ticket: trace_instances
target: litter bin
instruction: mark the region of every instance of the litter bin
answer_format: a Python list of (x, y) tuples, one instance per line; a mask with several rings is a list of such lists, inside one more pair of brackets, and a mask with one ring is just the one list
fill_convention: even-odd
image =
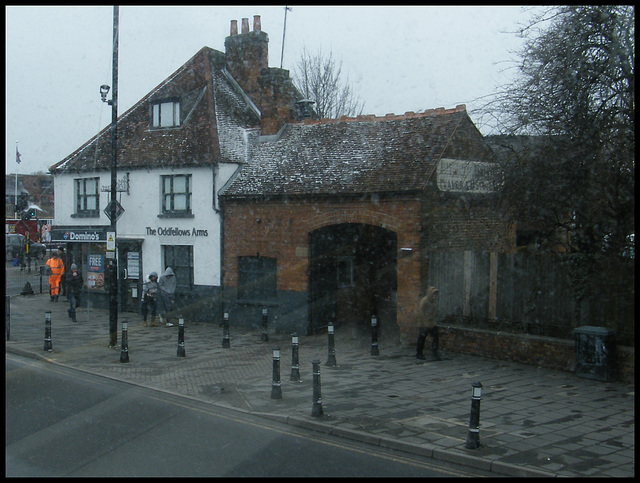
[(576, 357), (576, 364), (575, 371), (577, 376), (585, 378), (603, 381), (609, 381), (613, 379), (613, 356), (615, 348), (614, 332), (603, 327), (587, 326), (575, 328), (574, 332)]

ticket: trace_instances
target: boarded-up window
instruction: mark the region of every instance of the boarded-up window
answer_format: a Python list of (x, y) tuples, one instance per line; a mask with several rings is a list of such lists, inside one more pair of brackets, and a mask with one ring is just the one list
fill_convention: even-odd
[(276, 299), (276, 278), (277, 260), (273, 258), (257, 256), (255, 257), (238, 257), (238, 264), (239, 281), (238, 292), (238, 298), (242, 300), (253, 301), (257, 302), (272, 301)]

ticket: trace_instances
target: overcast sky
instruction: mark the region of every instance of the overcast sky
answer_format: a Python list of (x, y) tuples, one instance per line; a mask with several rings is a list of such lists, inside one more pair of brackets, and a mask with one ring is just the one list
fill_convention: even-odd
[[(515, 34), (537, 9), (516, 7), (344, 7), (292, 6), (287, 14), (283, 68), (293, 71), (303, 47), (314, 54), (320, 49), (333, 52), (365, 106), (364, 113), (382, 115), (466, 104), (475, 122), (472, 110), (480, 105), (477, 99), (489, 95), (513, 76), (513, 62), (523, 41)], [(70, 7), (6, 6), (6, 173), (30, 173), (44, 171), (73, 152), (111, 122), (111, 107), (100, 101), (99, 85), (112, 83), (113, 6)], [(137, 7), (121, 6), (119, 12), (118, 116), (122, 114), (174, 72), (204, 46), (224, 52), (224, 40), (229, 35), (230, 21), (248, 18), (252, 30), (254, 15), (260, 15), (262, 28), (269, 36), (269, 67), (280, 67), (283, 40), (284, 6)], [(16, 141), (23, 161), (16, 164)], [(483, 133), (488, 134), (490, 128), (478, 125)]]

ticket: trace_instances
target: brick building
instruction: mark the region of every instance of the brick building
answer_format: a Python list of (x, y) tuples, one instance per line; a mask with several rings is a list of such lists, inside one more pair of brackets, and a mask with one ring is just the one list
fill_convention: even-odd
[[(381, 333), (396, 336), (409, 333), (407, 326), (419, 296), (429, 283), (428, 260), (431, 251), (469, 249), (501, 252), (512, 248), (513, 233), (488, 207), (487, 171), (493, 166), (492, 154), (463, 106), (386, 117), (362, 116), (355, 119), (311, 120), (308, 114), (308, 102), (296, 91), (286, 70), (268, 67), (268, 37), (255, 16), (251, 32), (247, 18), (242, 20), (241, 33), (233, 20), (223, 53), (205, 47), (118, 119), (118, 201), (124, 209), (118, 221), (116, 241), (121, 311), (135, 311), (145, 274), (172, 266), (178, 278), (177, 301), (181, 311), (189, 320), (217, 321), (223, 308), (230, 310), (235, 324), (260, 325), (262, 308), (267, 308), (272, 329), (284, 331), (315, 332), (332, 322), (340, 329), (366, 330), (374, 313), (379, 318)], [(88, 304), (107, 304), (107, 235), (110, 223), (104, 210), (110, 199), (111, 129), (107, 128), (49, 170), (54, 176), (56, 216), (51, 238), (67, 245), (88, 281)]]
[(408, 326), (418, 299), (429, 284), (428, 255), (437, 250), (510, 251), (514, 245), (514, 230), (490, 210), (487, 200), (491, 192), (488, 173), (493, 165), (492, 154), (462, 105), (450, 110), (439, 109), (399, 116), (344, 118), (339, 120), (303, 121), (288, 124), (275, 136), (262, 136), (252, 148), (251, 158), (220, 196), (224, 217), (223, 283), (228, 301), (241, 319), (259, 321), (261, 309), (266, 306), (277, 329), (314, 332), (333, 322), (335, 326), (370, 335), (370, 318), (375, 314), (384, 336), (412, 336)]

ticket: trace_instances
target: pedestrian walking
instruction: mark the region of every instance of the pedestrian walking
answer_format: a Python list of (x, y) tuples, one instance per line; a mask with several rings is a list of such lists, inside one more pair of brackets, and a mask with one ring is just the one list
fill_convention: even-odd
[(173, 310), (175, 302), (175, 292), (177, 281), (174, 273), (171, 267), (167, 267), (158, 280), (158, 286), (160, 297), (160, 319), (161, 323), (165, 320), (167, 328), (175, 325), (170, 321), (169, 314)]
[(71, 253), (67, 252), (63, 246), (58, 246), (58, 253), (59, 257), (62, 261), (66, 269), (61, 278), (60, 283), (60, 291), (62, 296), (68, 296), (68, 287), (71, 275), (69, 268), (73, 262), (73, 258)]
[(150, 327), (156, 327), (160, 326), (156, 322), (157, 309), (158, 303), (158, 274), (154, 271), (149, 274), (143, 285), (142, 298), (141, 298), (143, 321), (143, 326), (147, 327), (147, 316), (151, 310), (151, 318)]
[(48, 268), (49, 276), (50, 292), (51, 302), (57, 302), (59, 297), (61, 278), (65, 271), (64, 262), (60, 259), (58, 251), (53, 251), (51, 258), (47, 259), (46, 265)]
[(79, 305), (80, 297), (83, 285), (83, 278), (81, 273), (80, 273), (76, 264), (72, 263), (70, 267), (67, 290), (67, 294), (70, 307), (68, 310), (69, 316), (73, 322), (77, 322), (76, 315), (76, 309)]
[(416, 346), (416, 357), (421, 360), (426, 359), (423, 353), (425, 343), (428, 336), (431, 335), (432, 341), (431, 345), (433, 356), (435, 360), (440, 360), (438, 349), (439, 342), (438, 335), (437, 319), (436, 317), (438, 296), (439, 290), (432, 286), (427, 289), (426, 295), (420, 299), (418, 306), (418, 311), (416, 319), (416, 324), (418, 328), (418, 336)]

